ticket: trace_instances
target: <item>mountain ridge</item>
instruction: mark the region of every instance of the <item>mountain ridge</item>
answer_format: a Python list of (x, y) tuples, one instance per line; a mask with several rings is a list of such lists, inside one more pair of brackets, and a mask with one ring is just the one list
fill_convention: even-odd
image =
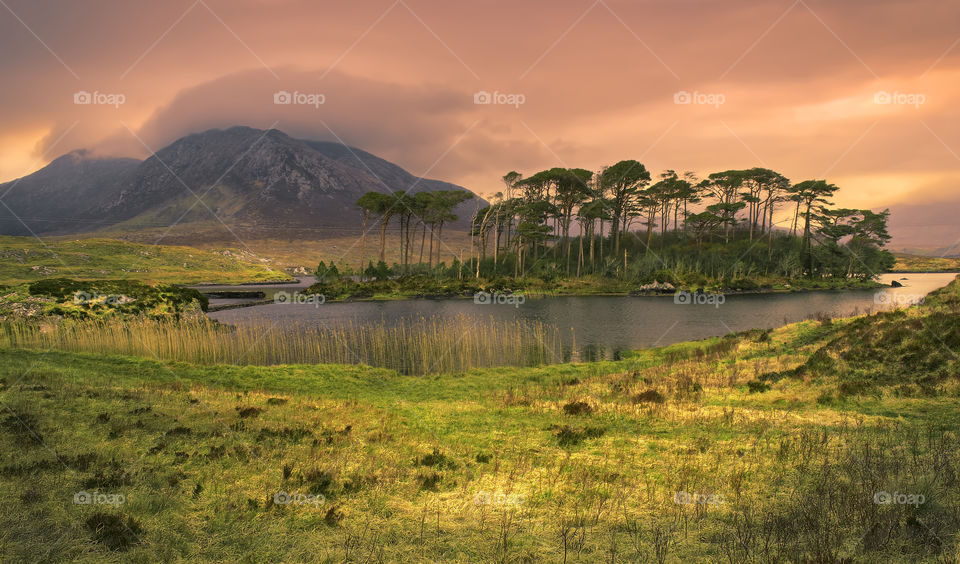
[[(297, 236), (298, 229), (322, 227), (359, 229), (359, 213), (354, 202), (367, 191), (469, 190), (448, 182), (417, 177), (399, 166), (363, 150), (336, 143), (296, 139), (277, 129), (261, 130), (245, 126), (236, 126), (225, 129), (213, 129), (181, 137), (143, 160), (92, 156), (86, 149), (63, 155), (31, 175), (0, 185), (0, 235), (64, 235), (157, 228), (189, 233), (191, 227), (222, 224), (223, 239), (235, 238), (235, 230), (273, 229), (273, 235)], [(476, 206), (486, 203), (479, 196), (455, 209), (463, 226)], [(211, 237), (210, 229), (205, 230), (204, 238)]]

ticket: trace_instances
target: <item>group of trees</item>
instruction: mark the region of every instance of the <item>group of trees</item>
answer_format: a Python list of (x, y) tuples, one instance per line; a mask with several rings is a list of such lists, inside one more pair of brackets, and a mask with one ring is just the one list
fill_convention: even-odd
[(357, 204), (362, 214), (362, 230), (360, 260), (361, 268), (365, 263), (367, 226), (371, 218), (379, 222), (380, 243), (379, 248), (379, 261), (385, 261), (386, 234), (388, 226), (393, 218), (397, 218), (399, 223), (401, 267), (410, 266), (416, 237), (416, 228), (420, 228), (419, 254), (417, 264), (423, 263), (423, 255), (427, 236), (429, 232), (429, 249), (427, 262), (432, 267), (434, 263), (434, 241), (436, 237), (436, 256), (439, 263), (444, 224), (459, 219), (452, 211), (461, 203), (474, 197), (473, 193), (459, 190), (427, 191), (410, 195), (404, 191), (396, 191), (392, 194), (371, 191), (366, 193), (358, 199)]
[[(540, 260), (546, 252), (569, 276), (595, 272), (599, 265), (627, 264), (624, 240), (629, 236), (644, 256), (662, 249), (668, 241), (686, 245), (691, 254), (702, 253), (704, 243), (739, 239), (762, 245), (773, 259), (775, 235), (797, 241), (804, 275), (861, 276), (874, 267), (864, 264), (865, 253), (852, 254), (843, 273), (820, 259), (828, 249), (834, 256), (847, 250), (876, 251), (890, 239), (886, 229), (887, 212), (853, 209), (832, 209), (829, 200), (839, 188), (822, 180), (810, 180), (792, 184), (785, 176), (769, 169), (756, 168), (713, 173), (701, 180), (692, 173), (667, 170), (654, 179), (644, 165), (635, 160), (624, 160), (594, 173), (585, 169), (551, 168), (526, 177), (514, 171), (502, 177), (506, 190), (495, 195), (492, 204), (478, 211), (472, 222), (472, 234), (478, 241), (477, 265), (484, 261), (491, 246), (495, 265), (503, 251), (510, 251), (515, 275), (524, 275), (529, 256)], [(578, 230), (576, 259), (572, 259), (570, 228), (575, 220)], [(775, 228), (778, 215), (789, 227)], [(874, 260), (877, 270), (885, 267)]]
[[(526, 177), (515, 171), (502, 176), (505, 190), (494, 195), (490, 204), (475, 211), (470, 222), (471, 247), (468, 261), (458, 263), (458, 271), (478, 277), (515, 276), (541, 276), (545, 269), (568, 277), (588, 275), (623, 276), (651, 270), (654, 259), (670, 270), (680, 263), (695, 271), (718, 270), (724, 263), (763, 275), (790, 277), (866, 277), (889, 267), (893, 256), (881, 249), (889, 239), (886, 228), (888, 212), (832, 207), (830, 200), (839, 188), (821, 179), (794, 183), (775, 171), (761, 168), (715, 172), (702, 179), (690, 172), (665, 171), (656, 178), (637, 160), (624, 160), (595, 172), (580, 168), (551, 168)], [(366, 231), (371, 220), (379, 221), (379, 261), (384, 262), (387, 226), (399, 224), (399, 272), (409, 272), (411, 264), (422, 265), (426, 239), (430, 238), (426, 265), (440, 264), (443, 226), (457, 219), (453, 208), (474, 195), (463, 191), (422, 192), (412, 195), (399, 191), (392, 194), (369, 192), (359, 199), (364, 234), (361, 244), (361, 267), (366, 253)], [(419, 254), (414, 262), (417, 229), (420, 235)]]

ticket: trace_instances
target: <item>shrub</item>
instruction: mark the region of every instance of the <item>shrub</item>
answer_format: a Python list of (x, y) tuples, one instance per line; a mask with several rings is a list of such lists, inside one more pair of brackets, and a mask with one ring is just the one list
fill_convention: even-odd
[(98, 512), (86, 519), (85, 524), (95, 540), (113, 551), (123, 551), (140, 542), (139, 536), (143, 532), (141, 527), (137, 521), (129, 516), (125, 519), (121, 515)]
[(563, 407), (564, 412), (568, 415), (589, 415), (593, 410), (592, 406), (586, 402), (580, 401), (575, 401), (565, 404)]

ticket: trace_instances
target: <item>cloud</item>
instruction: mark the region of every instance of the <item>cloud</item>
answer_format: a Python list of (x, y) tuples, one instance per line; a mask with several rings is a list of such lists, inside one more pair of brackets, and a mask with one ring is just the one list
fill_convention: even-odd
[[(0, 95), (0, 181), (17, 177), (70, 150), (93, 146), (98, 154), (145, 156), (148, 151), (131, 131), (154, 150), (186, 133), (230, 125), (273, 126), (298, 137), (343, 141), (389, 159), (416, 173), (449, 180), (486, 194), (501, 189), (500, 176), (512, 168), (528, 174), (542, 168), (565, 165), (595, 169), (623, 158), (640, 158), (655, 172), (667, 168), (699, 171), (766, 165), (797, 180), (825, 175), (840, 180), (844, 202), (888, 205), (910, 197), (934, 197), (953, 187), (960, 146), (960, 46), (954, 46), (960, 5), (934, 0), (881, 0), (756, 2), (747, 0), (663, 2), (551, 0), (456, 3), (428, 0), (402, 3), (334, 2), (300, 0), (188, 0), (147, 4), (113, 1), (58, 4), (54, 18), (46, 1), (6, 0), (18, 18), (0, 17), (0, 49), (15, 56), (0, 58), (0, 71), (6, 79)], [(120, 107), (74, 105), (72, 97), (77, 90), (123, 93), (127, 102)], [(524, 95), (523, 106), (474, 105), (473, 94), (481, 90)], [(272, 104), (278, 90), (325, 95), (321, 107)], [(721, 107), (674, 104), (678, 91), (724, 95)], [(874, 103), (877, 92), (925, 95), (924, 105)]]

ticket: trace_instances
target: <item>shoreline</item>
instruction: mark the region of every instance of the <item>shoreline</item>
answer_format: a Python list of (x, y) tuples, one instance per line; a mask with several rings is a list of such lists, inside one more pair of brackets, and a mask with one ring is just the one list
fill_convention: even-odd
[[(817, 292), (841, 292), (874, 290), (884, 288), (891, 288), (892, 286), (876, 282), (872, 285), (867, 285), (857, 288), (777, 288), (753, 290), (743, 290), (718, 293), (727, 296), (763, 295), (772, 294), (778, 295)], [(569, 297), (612, 297), (657, 298), (671, 297), (675, 293), (650, 293), (608, 292), (515, 292), (515, 294), (534, 299)], [(398, 296), (349, 297), (342, 299), (328, 300), (324, 303), (339, 304), (370, 302), (384, 302), (426, 300), (464, 300), (471, 299), (472, 295), (404, 295)], [(231, 304), (213, 305), (208, 308), (207, 313), (235, 309), (274, 304), (274, 299), (266, 298), (249, 302)]]

